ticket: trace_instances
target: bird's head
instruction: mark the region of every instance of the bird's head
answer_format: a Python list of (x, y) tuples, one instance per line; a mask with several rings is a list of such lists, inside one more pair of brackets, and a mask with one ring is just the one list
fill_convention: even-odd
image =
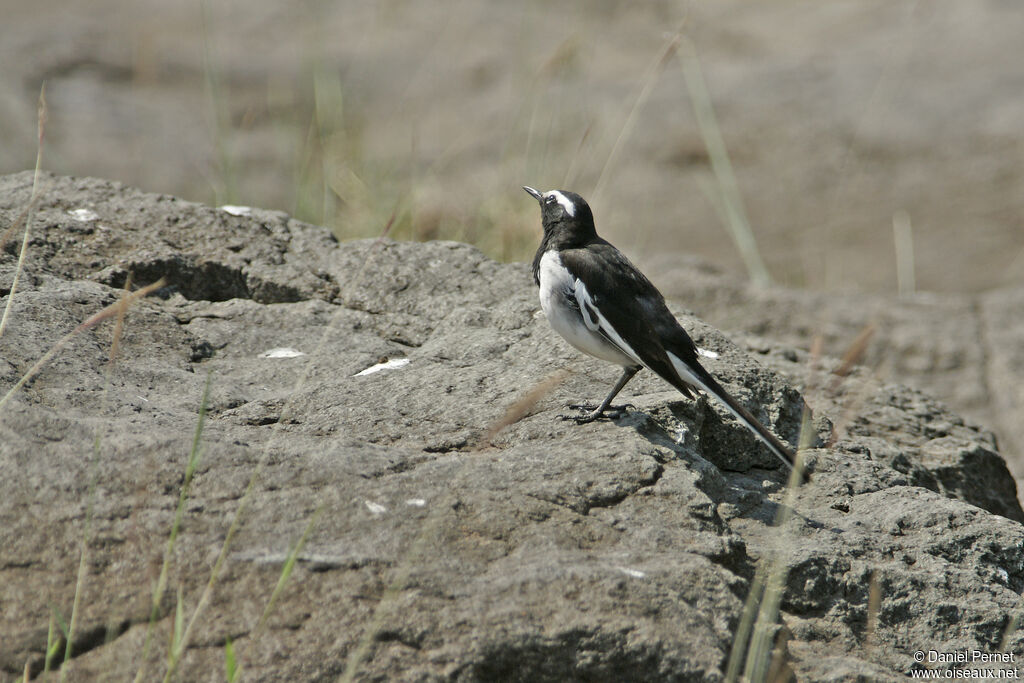
[(587, 202), (579, 195), (571, 191), (553, 190), (542, 192), (528, 186), (522, 188), (539, 202), (542, 215), (542, 223), (546, 236), (553, 231), (557, 231), (584, 237), (589, 237), (595, 233), (593, 214)]

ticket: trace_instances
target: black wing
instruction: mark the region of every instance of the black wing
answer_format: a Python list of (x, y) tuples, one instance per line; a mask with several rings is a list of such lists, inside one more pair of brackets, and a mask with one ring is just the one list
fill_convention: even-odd
[[(681, 361), (693, 375), (700, 387), (719, 398), (731, 412), (769, 447), (788, 467), (794, 463), (794, 453), (767, 429), (741, 404), (726, 391), (699, 363), (695, 344), (668, 309), (663, 297), (650, 281), (616, 249), (604, 240), (599, 240), (581, 249), (563, 250), (560, 254), (564, 266), (584, 284), (591, 302), (579, 301), (585, 320), (593, 330), (597, 326), (609, 341), (621, 347), (616, 337), (620, 338), (645, 365), (691, 399), (694, 387), (680, 377), (667, 354), (671, 353)], [(604, 329), (605, 320), (610, 329)], [(629, 355), (631, 350), (621, 349)]]
[(607, 241), (599, 239), (582, 248), (561, 250), (560, 255), (563, 264), (585, 286), (590, 302), (581, 301), (588, 323), (598, 323), (600, 314), (612, 329), (600, 330), (611, 343), (621, 346), (616, 337), (630, 347), (623, 352), (637, 357), (645, 365), (688, 397), (692, 397), (689, 385), (678, 375), (666, 352), (671, 352), (700, 376), (707, 373), (699, 364), (695, 344), (668, 309), (660, 292), (626, 257)]

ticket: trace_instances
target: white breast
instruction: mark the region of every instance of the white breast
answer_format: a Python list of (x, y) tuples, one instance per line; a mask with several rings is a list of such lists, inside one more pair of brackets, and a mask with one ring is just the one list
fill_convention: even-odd
[(635, 360), (621, 351), (598, 332), (590, 329), (577, 308), (569, 303), (575, 299), (576, 287), (583, 287), (581, 283), (565, 268), (556, 252), (550, 251), (542, 256), (538, 273), (540, 282), (540, 300), (541, 306), (552, 328), (574, 347), (581, 351), (597, 358), (624, 366), (633, 366), (638, 364)]

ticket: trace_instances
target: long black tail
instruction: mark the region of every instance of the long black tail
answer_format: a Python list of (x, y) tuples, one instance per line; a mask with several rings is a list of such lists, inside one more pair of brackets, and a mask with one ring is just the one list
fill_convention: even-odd
[(693, 379), (697, 381), (698, 387), (718, 398), (735, 416), (742, 423), (756, 436), (786, 465), (791, 469), (795, 462), (795, 453), (764, 426), (741, 404), (724, 389), (702, 366), (703, 372), (695, 373)]

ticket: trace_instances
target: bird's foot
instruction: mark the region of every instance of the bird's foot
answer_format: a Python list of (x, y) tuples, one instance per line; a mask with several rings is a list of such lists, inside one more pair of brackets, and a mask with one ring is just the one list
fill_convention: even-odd
[(600, 406), (595, 406), (588, 404), (570, 404), (568, 407), (575, 410), (584, 411), (585, 415), (566, 416), (568, 415), (559, 416), (564, 420), (570, 420), (574, 421), (578, 424), (586, 424), (594, 421), (600, 418), (605, 418), (615, 420), (623, 417), (628, 413), (627, 408), (635, 409), (635, 405), (627, 404), (620, 406), (609, 406), (602, 411), (599, 410)]

